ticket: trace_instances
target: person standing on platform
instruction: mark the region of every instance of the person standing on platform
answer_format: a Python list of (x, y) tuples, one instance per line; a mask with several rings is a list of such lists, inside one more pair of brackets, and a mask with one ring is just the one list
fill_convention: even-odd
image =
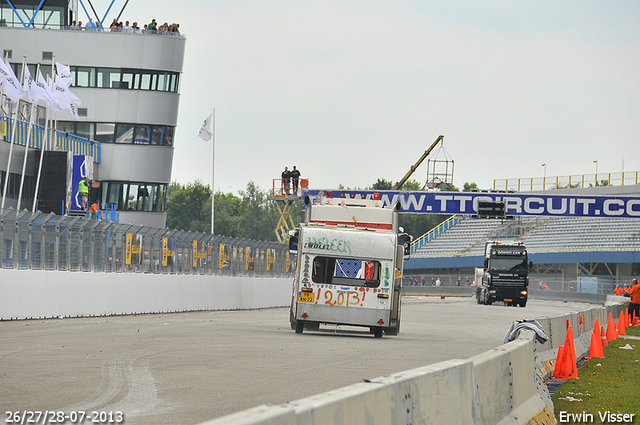
[(288, 195), (289, 193), (290, 188), (289, 184), (290, 182), (291, 172), (287, 169), (289, 168), (285, 166), (285, 170), (283, 171), (281, 175), (282, 181), (282, 193)]
[(83, 177), (78, 184), (78, 194), (80, 198), (81, 208), (82, 212), (86, 210), (86, 206), (88, 199), (89, 195), (89, 191), (88, 180), (84, 177)]
[(300, 172), (301, 171), (297, 170), (296, 166), (293, 166), (293, 169), (290, 173), (290, 177), (292, 181), (293, 185), (293, 191), (294, 195), (297, 195), (298, 188), (299, 182)]

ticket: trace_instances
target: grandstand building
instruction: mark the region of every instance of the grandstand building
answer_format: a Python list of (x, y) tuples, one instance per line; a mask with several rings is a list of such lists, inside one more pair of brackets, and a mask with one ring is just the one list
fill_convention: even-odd
[[(0, 50), (19, 78), (22, 74), (23, 56), (33, 76), (38, 62), (43, 75), (52, 74), (52, 67), (57, 62), (70, 66), (72, 77), (70, 90), (83, 101), (78, 109), (79, 120), (74, 119), (69, 110), (56, 113), (57, 128), (66, 137), (88, 139), (90, 146), (99, 146), (100, 156), (94, 158), (91, 201), (98, 201), (102, 205), (113, 205), (119, 213), (119, 222), (163, 228), (166, 222), (166, 198), (171, 176), (179, 101), (179, 91), (185, 48), (185, 37), (177, 33), (149, 31), (112, 31), (100, 28), (79, 28), (70, 24), (87, 20), (77, 1), (47, 1), (43, 7), (40, 0), (19, 0), (19, 2), (0, 2)], [(31, 210), (35, 189), (38, 156), (37, 149), (30, 149), (21, 206), (17, 206), (16, 176), (21, 176), (25, 147), (16, 146), (8, 171), (9, 136), (0, 132), (0, 168), (2, 179), (9, 178), (10, 183), (5, 206)], [(4, 97), (0, 114), (6, 122), (13, 111)], [(37, 109), (37, 124), (44, 125), (44, 106)]]
[[(444, 284), (455, 284), (459, 276), (462, 282), (474, 280), (474, 267), (482, 267), (484, 242), (489, 240), (520, 241), (525, 244), (535, 267), (530, 275), (530, 288), (537, 289), (539, 281), (544, 281), (551, 289), (610, 294), (616, 284), (630, 283), (632, 277), (640, 275), (640, 222), (637, 218), (563, 217), (517, 217), (511, 220), (480, 219), (469, 216), (453, 216), (446, 222), (414, 242), (410, 259), (404, 264), (405, 275), (415, 283), (415, 279), (429, 285), (432, 278), (440, 278)], [(640, 185), (558, 190), (566, 194), (640, 196)]]

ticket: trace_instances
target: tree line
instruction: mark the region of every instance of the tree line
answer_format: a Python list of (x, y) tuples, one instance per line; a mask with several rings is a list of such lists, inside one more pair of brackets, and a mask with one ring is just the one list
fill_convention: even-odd
[[(280, 216), (275, 200), (271, 195), (271, 191), (262, 189), (251, 180), (244, 189), (237, 194), (217, 192), (214, 195), (214, 230), (216, 234), (232, 237), (268, 241), (277, 241), (275, 230)], [(198, 181), (192, 183), (182, 184), (175, 182), (171, 183), (168, 189), (166, 228), (205, 233), (209, 233), (211, 228), (211, 187)], [(399, 225), (416, 239), (450, 217), (449, 215), (429, 214), (401, 214)], [(375, 183), (362, 190), (391, 190), (394, 184), (385, 179), (378, 179)], [(296, 200), (291, 213), (294, 223), (303, 221), (302, 200)], [(422, 190), (422, 185), (414, 180), (408, 180), (401, 190), (416, 191)], [(477, 187), (475, 183), (465, 183), (463, 191), (469, 191)], [(453, 186), (451, 190), (459, 190)], [(339, 189), (346, 189), (342, 185)]]

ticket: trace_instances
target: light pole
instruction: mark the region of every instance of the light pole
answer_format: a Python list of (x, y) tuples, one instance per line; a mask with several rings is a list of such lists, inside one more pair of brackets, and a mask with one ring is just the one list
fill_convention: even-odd
[(546, 163), (543, 163), (541, 164), (544, 170), (544, 177), (546, 180)]
[(595, 170), (596, 178), (597, 180), (598, 168), (598, 160), (594, 160), (593, 163), (595, 163)]
[(543, 190), (546, 190), (546, 163), (542, 163), (541, 165), (542, 165), (544, 171), (543, 178)]

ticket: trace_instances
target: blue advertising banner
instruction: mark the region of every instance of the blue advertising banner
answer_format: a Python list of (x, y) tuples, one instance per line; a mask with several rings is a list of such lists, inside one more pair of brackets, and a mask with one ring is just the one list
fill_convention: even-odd
[(73, 211), (81, 211), (81, 205), (80, 198), (78, 194), (78, 183), (85, 177), (90, 180), (93, 178), (93, 159), (91, 156), (77, 155), (73, 155), (73, 161), (71, 185), (71, 202), (68, 208)]
[(374, 199), (374, 193), (382, 201), (384, 207), (390, 207), (399, 202), (401, 206), (400, 213), (456, 214), (469, 215), (477, 214), (478, 208), (478, 202), (504, 202), (507, 216), (528, 216), (532, 215), (543, 216), (592, 217), (640, 217), (640, 197), (610, 195), (606, 196), (584, 195), (572, 195), (528, 193), (487, 193), (465, 192), (429, 192), (350, 190), (309, 190), (304, 192), (304, 196), (310, 196), (312, 203), (318, 203), (329, 192), (331, 197), (349, 199), (353, 198)]

